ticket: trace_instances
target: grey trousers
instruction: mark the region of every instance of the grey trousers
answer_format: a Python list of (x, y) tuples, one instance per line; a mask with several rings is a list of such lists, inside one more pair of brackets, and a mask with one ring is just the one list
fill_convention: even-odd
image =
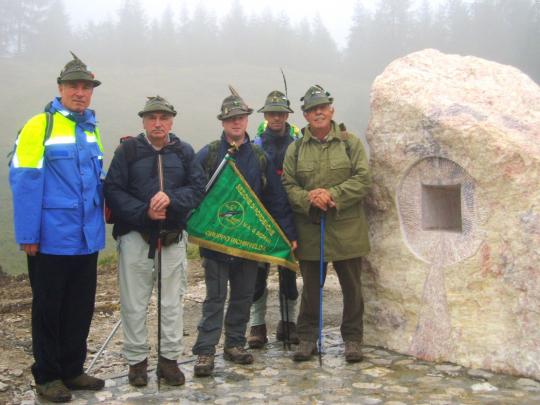
[[(341, 329), (341, 334), (344, 341), (355, 341), (362, 342), (363, 336), (363, 318), (364, 306), (361, 288), (361, 277), (362, 257), (333, 262), (341, 287), (343, 295), (343, 311)], [(300, 310), (297, 326), (297, 332), (300, 340), (314, 342), (318, 340), (320, 293), (320, 274), (318, 261), (308, 261), (300, 260), (300, 268), (304, 284), (302, 291)], [(324, 312), (324, 291), (323, 293), (323, 314)]]
[[(244, 347), (246, 342), (245, 334), (250, 314), (250, 308), (252, 301), (257, 273), (257, 262), (245, 259), (233, 264), (221, 262), (205, 258), (202, 263), (205, 270), (205, 280), (207, 293), (202, 310), (202, 318), (198, 326), (198, 335), (197, 340), (192, 350), (193, 354), (215, 354), (215, 347), (219, 342), (224, 322), (225, 326), (225, 347)], [(227, 297), (228, 283), (230, 283), (230, 292), (229, 301), (224, 321), (223, 323), (225, 302)]]
[[(147, 324), (147, 312), (153, 288), (157, 283), (157, 273), (154, 269), (155, 265), (154, 260), (147, 258), (149, 246), (137, 231), (133, 231), (118, 238), (118, 278), (120, 290), (121, 316), (124, 335), (123, 353), (130, 365), (135, 364), (147, 358), (149, 352)], [(179, 242), (163, 248), (162, 255), (161, 335), (161, 356), (171, 360), (177, 360), (182, 352), (183, 322), (183, 297), (186, 289), (187, 279), (186, 239), (182, 238)]]

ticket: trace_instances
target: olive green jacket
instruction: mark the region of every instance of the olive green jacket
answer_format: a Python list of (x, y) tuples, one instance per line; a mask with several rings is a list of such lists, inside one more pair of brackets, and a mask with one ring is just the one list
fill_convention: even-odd
[(293, 143), (288, 147), (285, 157), (282, 180), (294, 213), (295, 223), (299, 234), (298, 247), (294, 254), (301, 260), (320, 260), (320, 210), (311, 206), (308, 197), (308, 191), (318, 188), (327, 188), (337, 206), (328, 210), (326, 215), (325, 248), (325, 261), (343, 260), (367, 255), (370, 249), (367, 223), (363, 207), (363, 200), (371, 186), (371, 177), (369, 171), (367, 158), (361, 140), (352, 134), (342, 133), (334, 122), (325, 142), (321, 142), (310, 133), (309, 127), (305, 128), (303, 139)]

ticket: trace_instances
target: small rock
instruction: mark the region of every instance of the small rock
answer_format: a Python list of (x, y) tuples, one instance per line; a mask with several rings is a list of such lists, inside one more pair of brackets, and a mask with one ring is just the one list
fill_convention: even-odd
[(23, 370), (21, 369), (14, 369), (9, 372), (12, 376), (19, 377), (23, 375)]
[(371, 368), (363, 370), (362, 369), (362, 373), (373, 377), (380, 377), (388, 374), (393, 372), (393, 370), (381, 367), (373, 367), (375, 368)]
[(540, 391), (540, 383), (534, 380), (526, 378), (521, 378), (516, 381), (516, 384), (526, 390), (531, 391)]
[(372, 383), (364, 383), (356, 382), (358, 383), (354, 383), (351, 385), (355, 388), (362, 389), (377, 389), (381, 388), (382, 384)]
[(471, 388), (473, 392), (489, 392), (496, 391), (499, 389), (498, 388), (486, 382), (485, 383), (481, 383), (472, 385)]
[(435, 370), (436, 369), (443, 372), (456, 372), (461, 370), (462, 368), (462, 367), (458, 365), (442, 364), (443, 365), (439, 365), (435, 366)]
[(105, 387), (108, 388), (115, 387), (117, 385), (116, 381), (115, 381), (112, 379), (106, 379), (105, 382)]
[(8, 385), (1, 382), (0, 383), (0, 392), (4, 392), (8, 390), (7, 389), (10, 387)]
[(112, 392), (108, 391), (102, 391), (95, 393), (96, 400), (97, 399), (101, 402), (107, 399), (112, 398), (113, 395)]
[(279, 374), (279, 371), (275, 369), (268, 367), (261, 371), (261, 375), (264, 376), (270, 377), (271, 376), (275, 376)]
[(408, 393), (409, 391), (410, 390), (406, 387), (397, 385), (393, 385), (389, 386), (383, 387), (383, 390), (388, 392), (403, 393)]
[(127, 393), (118, 397), (119, 400), (125, 400), (133, 398), (137, 398), (143, 396), (143, 393), (141, 392), (131, 392)]
[(468, 370), (467, 374), (472, 377), (488, 379), (492, 377), (494, 375), (493, 374), (487, 371), (480, 369), (472, 369)]

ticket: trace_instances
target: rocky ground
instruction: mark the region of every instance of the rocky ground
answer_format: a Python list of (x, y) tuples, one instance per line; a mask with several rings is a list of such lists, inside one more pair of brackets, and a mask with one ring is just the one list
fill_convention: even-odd
[[(265, 350), (254, 351), (255, 363), (249, 366), (235, 366), (218, 356), (214, 376), (207, 378), (194, 378), (192, 371), (194, 358), (190, 350), (196, 336), (196, 328), (205, 294), (203, 275), (199, 260), (191, 260), (188, 279), (189, 288), (185, 300), (185, 348), (180, 363), (186, 377), (186, 385), (179, 388), (162, 386), (158, 393), (153, 372), (148, 387), (139, 390), (128, 385), (126, 375), (127, 367), (121, 355), (122, 335), (120, 328), (94, 366), (92, 373), (106, 379), (106, 389), (96, 393), (83, 391), (74, 393), (74, 403), (80, 405), (101, 403), (114, 404), (162, 404), (195, 403), (236, 404), (240, 402), (297, 404), (302, 403), (332, 403), (403, 405), (499, 404), (504, 405), (540, 404), (540, 383), (531, 379), (494, 374), (484, 370), (472, 370), (453, 364), (439, 364), (426, 362), (380, 348), (365, 346), (363, 350), (365, 358), (361, 363), (347, 364), (343, 358), (343, 345), (339, 333), (342, 304), (340, 290), (335, 273), (330, 272), (325, 287), (325, 327), (323, 367), (315, 360), (304, 363), (292, 363), (289, 351), (273, 341), (278, 314), (277, 273), (272, 271), (269, 281), (269, 302), (268, 319), (270, 343)], [(29, 405), (39, 402), (34, 393), (30, 369), (31, 361), (30, 316), (31, 294), (27, 278), (0, 276), (0, 321), (4, 327), (0, 329), (0, 404), (20, 404)], [(120, 317), (115, 265), (103, 264), (99, 269), (96, 311), (89, 339), (88, 366)], [(153, 349), (150, 360), (150, 370), (153, 371), (156, 363), (156, 300), (154, 295), (149, 311), (150, 343)]]
[[(32, 397), (33, 381), (30, 370), (32, 360), (30, 327), (31, 293), (28, 278), (24, 275), (13, 277), (0, 273), (0, 322), (3, 326), (0, 330), (0, 350), (2, 354), (0, 361), (0, 404), (15, 404)], [(96, 296), (96, 308), (88, 342), (89, 350), (87, 365), (91, 362), (94, 356), (112, 330), (119, 318), (119, 296), (117, 284), (116, 265), (112, 262), (100, 265), (98, 273), (98, 284)], [(191, 356), (191, 348), (196, 337), (196, 329), (201, 313), (201, 305), (205, 297), (204, 275), (199, 259), (190, 260), (188, 275), (188, 291), (185, 297), (184, 310), (184, 351), (186, 356)], [(92, 372), (98, 376), (105, 377), (117, 376), (127, 371), (127, 367), (121, 355), (122, 333), (120, 328), (95, 364)], [(328, 276), (328, 307), (325, 311), (327, 326), (338, 326), (341, 315), (341, 301), (338, 297), (337, 277)], [(274, 334), (279, 315), (277, 289), (277, 272), (272, 271), (269, 280), (269, 287), (271, 291), (269, 295), (268, 323), (270, 337)], [(148, 324), (150, 332), (150, 343), (153, 349), (150, 359), (150, 365), (156, 364), (155, 344), (157, 333), (156, 298), (155, 293), (150, 307)]]

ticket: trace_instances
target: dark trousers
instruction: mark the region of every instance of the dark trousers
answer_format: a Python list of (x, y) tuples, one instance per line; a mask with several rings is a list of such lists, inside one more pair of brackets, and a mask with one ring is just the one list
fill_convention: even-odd
[[(344, 341), (363, 341), (363, 313), (364, 307), (361, 289), (361, 272), (362, 258), (351, 259), (333, 262), (341, 287), (343, 295), (343, 311), (341, 329), (341, 334)], [(304, 285), (303, 287), (297, 327), (297, 332), (300, 340), (314, 342), (318, 340), (320, 293), (320, 273), (318, 261), (301, 261), (300, 266)], [(327, 273), (324, 272), (323, 284)], [(324, 312), (324, 294), (323, 296), (323, 314)]]
[(229, 301), (225, 318), (225, 347), (244, 347), (246, 342), (245, 334), (250, 315), (250, 311), (255, 283), (257, 262), (249, 260), (239, 260), (232, 263), (219, 262), (211, 259), (205, 258), (202, 263), (205, 270), (206, 296), (202, 310), (202, 318), (199, 323), (197, 340), (192, 350), (194, 354), (214, 354), (222, 332), (225, 302), (227, 297), (228, 283), (230, 283), (230, 292)]
[[(278, 266), (279, 278), (279, 294), (289, 300), (296, 300), (298, 297), (298, 291), (296, 283), (296, 276), (295, 272), (285, 267)], [(267, 287), (267, 282), (270, 265), (266, 263), (258, 263), (257, 274), (253, 302), (254, 302), (261, 298)]]
[(97, 275), (97, 254), (69, 256), (41, 254), (34, 256), (28, 256), (28, 265), (29, 277), (32, 290), (32, 341), (34, 360), (32, 367), (32, 373), (37, 384), (41, 384), (59, 379), (69, 379), (82, 374), (87, 352), (86, 342), (94, 310)]

